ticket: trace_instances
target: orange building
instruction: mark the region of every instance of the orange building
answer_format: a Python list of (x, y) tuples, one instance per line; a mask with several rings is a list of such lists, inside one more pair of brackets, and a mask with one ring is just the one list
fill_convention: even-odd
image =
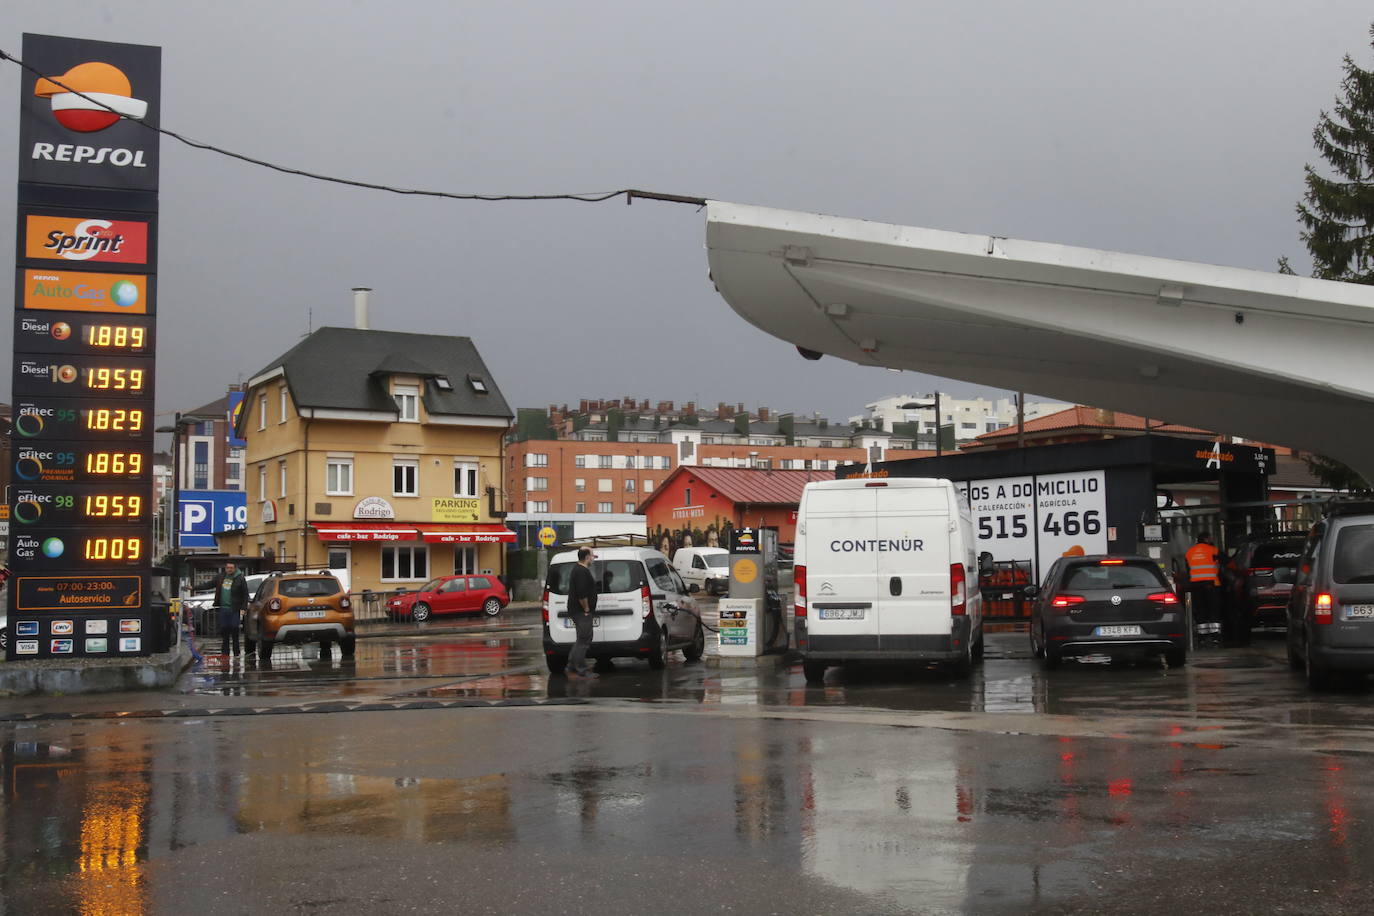
[(694, 543), (707, 546), (725, 528), (774, 526), (778, 529), (780, 542), (787, 543), (794, 541), (798, 506), (805, 484), (811, 481), (835, 479), (832, 471), (794, 471), (682, 466), (675, 470), (641, 506), (651, 538), (666, 532), (671, 535), (676, 546), (686, 546), (682, 534), (691, 533)]

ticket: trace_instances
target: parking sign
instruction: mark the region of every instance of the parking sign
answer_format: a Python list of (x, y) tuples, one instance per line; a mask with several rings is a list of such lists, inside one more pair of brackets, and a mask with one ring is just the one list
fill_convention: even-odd
[(179, 505), (179, 543), (182, 548), (216, 548), (215, 533), (245, 528), (247, 524), (247, 494), (242, 491), (190, 490), (180, 492)]

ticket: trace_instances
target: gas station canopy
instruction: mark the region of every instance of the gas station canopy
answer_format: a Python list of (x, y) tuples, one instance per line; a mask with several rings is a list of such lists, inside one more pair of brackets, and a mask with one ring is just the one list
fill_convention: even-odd
[(707, 243), (712, 280), (729, 305), (753, 325), (796, 346), (809, 358), (830, 355), (861, 364), (909, 370), (1098, 406), (1329, 454), (1374, 477), (1374, 288), (1274, 273), (711, 201), (707, 204)]

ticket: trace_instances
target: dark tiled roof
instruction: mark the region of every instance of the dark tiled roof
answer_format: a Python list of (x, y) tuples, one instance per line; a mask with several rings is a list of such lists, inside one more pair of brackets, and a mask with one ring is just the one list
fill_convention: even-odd
[[(298, 407), (374, 411), (396, 411), (395, 403), (388, 391), (385, 377), (391, 373), (424, 377), (423, 399), (430, 414), (513, 418), (511, 411), (470, 338), (438, 335), (328, 327), (319, 329), (255, 374), (254, 378), (282, 366), (294, 402)], [(469, 374), (483, 379), (489, 393), (479, 396), (468, 383)], [(434, 376), (447, 376), (453, 390), (445, 391), (435, 384)]]
[(182, 417), (210, 419), (208, 418), (221, 419), (226, 418), (228, 409), (228, 395), (191, 410), (183, 412)]

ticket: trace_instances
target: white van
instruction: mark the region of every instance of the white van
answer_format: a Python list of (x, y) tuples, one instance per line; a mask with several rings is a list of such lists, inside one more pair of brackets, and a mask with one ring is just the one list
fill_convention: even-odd
[(675, 551), (672, 563), (691, 591), (704, 591), (708, 594), (725, 594), (729, 587), (729, 551), (719, 547), (685, 547)]
[(983, 650), (981, 597), (978, 591), (975, 539), (968, 503), (949, 480), (921, 478), (861, 479), (808, 482), (800, 501), (795, 546), (795, 634), (808, 682), (820, 682), (828, 665), (853, 662), (906, 660), (950, 663), (960, 675), (966, 675)]
[[(625, 657), (645, 658), (652, 669), (662, 669), (670, 652), (680, 649), (687, 661), (698, 661), (705, 652), (705, 635), (694, 600), (690, 597), (686, 584), (661, 552), (643, 547), (595, 548), (591, 571), (598, 585), (593, 637), (587, 658), (598, 660)], [(549, 670), (553, 673), (563, 672), (575, 640), (575, 627), (567, 612), (568, 590), (577, 557), (576, 550), (559, 553), (551, 559), (543, 597), (544, 649)]]

